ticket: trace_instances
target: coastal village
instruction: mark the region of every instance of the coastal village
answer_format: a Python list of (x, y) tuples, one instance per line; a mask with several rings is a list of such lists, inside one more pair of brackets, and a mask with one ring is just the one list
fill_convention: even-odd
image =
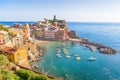
[[(12, 25), (14, 26), (9, 27), (5, 27), (5, 25), (4, 27), (9, 30), (5, 31), (7, 30), (0, 30), (0, 53), (1, 53), (7, 56), (10, 61), (16, 64), (17, 64), (30, 68), (29, 64), (29, 60), (30, 61), (35, 59), (35, 56), (33, 56), (38, 54), (38, 51), (36, 49), (36, 45), (35, 41), (36, 39), (45, 40), (57, 40), (61, 41), (69, 39), (68, 32), (68, 28), (67, 28), (65, 20), (58, 20), (57, 21), (56, 16), (54, 16), (53, 20), (47, 20), (47, 19), (44, 21), (40, 21), (35, 24), (27, 24), (27, 23), (24, 25), (16, 23)], [(2, 29), (3, 25), (0, 26)]]
[(101, 52), (105, 53), (107, 52), (111, 54), (116, 52), (115, 50), (109, 47), (104, 46), (104, 45), (88, 42), (88, 40), (84, 38), (78, 38), (76, 35), (75, 31), (69, 31), (67, 26), (65, 20), (58, 20), (54, 14), (54, 16), (52, 20), (45, 19), (45, 21), (38, 21), (37, 23), (33, 24), (29, 24), (27, 23), (23, 25), (23, 24), (16, 23), (11, 26), (0, 25), (0, 54), (6, 55), (10, 62), (11, 62), (17, 65), (24, 67), (24, 68), (33, 69), (35, 68), (35, 66), (30, 64), (33, 60), (34, 61), (39, 58), (42, 54), (43, 53), (42, 50), (38, 51), (36, 47), (36, 45), (39, 43), (35, 43), (39, 40), (40, 41), (44, 40), (45, 41), (65, 41), (78, 42), (83, 46), (89, 47), (93, 46), (98, 48)]
[(2, 54), (6, 56), (9, 60), (11, 62), (16, 65), (25, 69), (34, 69), (36, 66), (30, 64), (31, 62), (36, 60), (42, 54), (42, 50), (40, 53), (36, 48), (36, 40), (48, 40), (53, 41), (51, 40), (56, 40), (61, 41), (70, 39), (69, 38), (68, 33), (68, 29), (65, 20), (57, 20), (55, 14), (53, 20), (44, 19), (46, 20), (44, 21), (38, 21), (37, 23), (33, 24), (27, 24), (27, 23), (23, 25), (18, 23), (13, 24), (13, 26), (0, 25), (0, 54)]

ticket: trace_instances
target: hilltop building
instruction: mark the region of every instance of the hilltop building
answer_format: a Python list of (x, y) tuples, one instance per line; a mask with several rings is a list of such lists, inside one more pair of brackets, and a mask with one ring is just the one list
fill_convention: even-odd
[(21, 48), (23, 45), (23, 40), (24, 40), (22, 35), (18, 34), (11, 39), (13, 45), (17, 47), (17, 48)]

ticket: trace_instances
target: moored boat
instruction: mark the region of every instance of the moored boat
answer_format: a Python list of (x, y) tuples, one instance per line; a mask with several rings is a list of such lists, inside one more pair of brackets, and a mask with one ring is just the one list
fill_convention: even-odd
[(96, 47), (94, 46), (90, 46), (90, 48), (92, 51), (96, 51)]
[(57, 53), (56, 56), (60, 58), (62, 57), (61, 54)]
[(61, 51), (59, 47), (58, 52), (59, 54)]
[(72, 56), (66, 55), (66, 58), (70, 58)]
[(77, 54), (73, 54), (74, 57), (78, 57), (80, 55)]
[(76, 57), (76, 60), (81, 60), (81, 58), (80, 57)]
[(68, 50), (64, 48), (63, 51), (64, 54), (68, 54)]
[(88, 58), (88, 61), (95, 61), (97, 59), (91, 56)]

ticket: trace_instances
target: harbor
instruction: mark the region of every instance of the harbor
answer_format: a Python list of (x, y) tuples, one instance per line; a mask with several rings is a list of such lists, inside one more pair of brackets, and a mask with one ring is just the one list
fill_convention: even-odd
[(101, 53), (109, 54), (113, 54), (117, 53), (117, 50), (114, 49), (108, 46), (106, 46), (102, 44), (94, 42), (91, 42), (86, 39), (83, 38), (79, 39), (81, 38), (77, 39), (71, 39), (70, 42), (74, 44), (77, 43), (78, 43), (82, 46), (86, 47), (93, 51), (97, 50)]
[[(88, 44), (87, 42), (85, 45), (80, 45), (80, 42), (76, 42), (72, 43), (72, 41), (66, 41), (65, 44), (63, 42), (51, 41), (52, 42), (48, 42), (45, 46), (45, 44), (42, 44), (40, 45), (46, 48), (45, 54), (43, 56), (41, 61), (39, 62), (38, 62), (40, 67), (37, 69), (41, 70), (45, 66), (44, 71), (47, 72), (49, 71), (49, 74), (53, 74), (54, 75), (63, 77), (66, 80), (75, 80), (79, 79), (90, 80), (90, 79), (92, 80), (96, 79), (97, 80), (102, 80), (107, 79), (105, 80), (114, 79), (120, 79), (119, 76), (120, 76), (118, 70), (120, 70), (118, 62), (119, 61), (118, 57), (120, 57), (120, 55), (118, 53), (113, 55), (106, 55), (109, 53), (105, 54), (100, 54), (100, 53), (96, 47), (90, 47), (84, 46)], [(118, 49), (114, 46), (119, 46), (118, 43), (111, 44), (113, 43), (113, 40), (110, 41), (108, 41), (109, 46), (111, 46), (116, 49)], [(66, 56), (63, 52), (64, 45), (68, 52), (71, 57), (70, 58), (66, 58)], [(101, 40), (102, 41), (97, 43), (102, 43), (106, 45), (107, 45), (105, 41), (104, 43), (104, 39), (102, 39), (96, 35), (93, 35), (96, 37), (92, 39), (96, 39), (96, 38)], [(62, 57), (58, 57), (55, 55), (59, 52)], [(91, 38), (87, 38), (91, 41), (88, 42), (92, 41)], [(106, 37), (106, 39), (109, 39), (109, 37)], [(82, 35), (86, 37), (83, 33)], [(93, 27), (96, 29), (99, 29), (97, 28)], [(94, 41), (92, 42), (96, 42), (98, 41)], [(82, 28), (81, 26), (80, 30)], [(78, 36), (80, 36), (79, 33)], [(75, 29), (77, 30), (76, 27)], [(78, 61), (77, 59), (78, 56)], [(115, 66), (110, 66), (113, 65)], [(115, 74), (113, 73), (116, 72)], [(59, 50), (60, 48), (60, 52)], [(94, 71), (93, 69), (94, 67)], [(77, 75), (79, 76), (76, 76)], [(85, 77), (86, 76), (88, 77)]]

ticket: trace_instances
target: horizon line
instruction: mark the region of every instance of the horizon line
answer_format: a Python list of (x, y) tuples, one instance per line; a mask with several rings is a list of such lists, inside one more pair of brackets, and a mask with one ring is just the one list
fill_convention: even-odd
[[(74, 22), (87, 23), (120, 23), (120, 22), (116, 22), (112, 21), (114, 22), (110, 21), (67, 21), (66, 19), (66, 22)], [(0, 19), (0, 22), (32, 22), (45, 21), (43, 20), (5, 20), (1, 21)]]

